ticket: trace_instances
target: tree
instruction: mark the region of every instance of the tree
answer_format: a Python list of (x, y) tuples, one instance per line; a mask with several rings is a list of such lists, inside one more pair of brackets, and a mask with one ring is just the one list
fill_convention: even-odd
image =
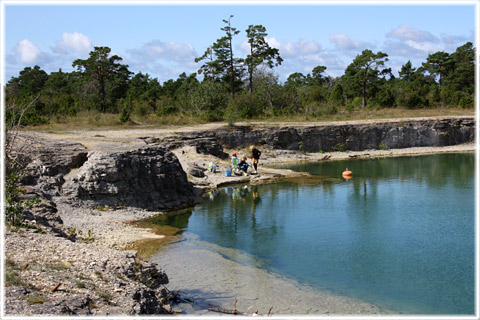
[(13, 77), (7, 84), (7, 93), (13, 96), (24, 97), (31, 97), (38, 94), (43, 88), (48, 79), (48, 74), (37, 65), (36, 64), (33, 68), (29, 67), (24, 68), (19, 74), (19, 77)]
[(129, 80), (128, 85), (128, 89), (126, 94), (127, 98), (134, 100), (143, 100), (145, 97), (145, 93), (147, 92), (149, 83), (150, 81), (150, 77), (148, 74), (144, 74), (141, 72), (139, 72)]
[(204, 54), (200, 57), (195, 59), (195, 63), (206, 59), (207, 61), (198, 72), (205, 74), (207, 78), (215, 81), (220, 78), (224, 82), (229, 84), (232, 97), (235, 95), (236, 88), (241, 85), (241, 80), (244, 70), (242, 63), (243, 63), (243, 59), (237, 58), (234, 57), (232, 44), (233, 36), (238, 35), (240, 31), (232, 27), (230, 21), (233, 15), (230, 15), (229, 19), (222, 21), (227, 25), (220, 30), (225, 31), (226, 35), (217, 40), (212, 46), (208, 48)]
[(322, 74), (326, 71), (327, 67), (325, 66), (320, 66), (320, 65), (313, 68), (312, 73), (312, 79), (310, 80), (310, 84), (315, 85), (322, 85), (325, 81), (326, 83), (326, 79)]
[(259, 25), (250, 25), (246, 31), (249, 45), (250, 43), (250, 53), (245, 60), (249, 76), (249, 90), (251, 94), (253, 91), (253, 75), (257, 67), (263, 63), (265, 63), (270, 69), (281, 64), (283, 60), (280, 56), (278, 48), (273, 48), (264, 40), (267, 35), (265, 26)]
[(146, 99), (149, 103), (154, 113), (156, 113), (156, 108), (157, 102), (160, 98), (163, 92), (162, 88), (157, 78), (154, 79), (148, 82), (147, 89), (145, 93)]
[(450, 57), (453, 63), (451, 70), (451, 72), (446, 75), (445, 79), (449, 84), (453, 85), (456, 91), (461, 91), (470, 94), (474, 94), (475, 76), (475, 49), (473, 46), (472, 42), (467, 42), (467, 43), (457, 48), (455, 52), (450, 55)]
[(214, 51), (212, 46), (210, 46), (201, 57), (195, 58), (195, 62), (197, 63), (203, 60), (207, 61), (202, 65), (198, 71), (198, 74), (204, 74), (204, 80), (208, 80), (217, 81), (222, 72), (219, 61), (216, 59)]
[(288, 86), (298, 87), (306, 84), (306, 78), (303, 74), (299, 72), (296, 72), (289, 75), (285, 84)]
[[(388, 74), (392, 70), (388, 69), (379, 69), (388, 61), (387, 54), (380, 51), (374, 54), (370, 49), (365, 49), (360, 55), (359, 54), (347, 68), (345, 72), (344, 79), (348, 87), (354, 92), (360, 91), (362, 98), (362, 107), (367, 106), (367, 96), (370, 89), (375, 88), (375, 81), (378, 80), (379, 76)], [(373, 85), (369, 88), (369, 84)]]
[(100, 108), (101, 112), (106, 112), (108, 105), (108, 98), (118, 99), (126, 91), (127, 83), (131, 73), (128, 69), (128, 65), (123, 65), (116, 62), (124, 59), (116, 55), (110, 56), (111, 49), (107, 47), (94, 47), (94, 51), (90, 52), (89, 58), (84, 60), (80, 59), (73, 61), (72, 66), (77, 68), (87, 83), (93, 83), (98, 95)]
[(422, 63), (423, 69), (427, 71), (432, 75), (438, 78), (439, 87), (442, 88), (443, 77), (451, 70), (453, 65), (453, 61), (448, 53), (441, 51), (431, 54), (427, 58), (427, 62)]
[(340, 83), (336, 83), (331, 91), (329, 96), (329, 100), (334, 102), (335, 103), (340, 105), (344, 105), (344, 99), (343, 94), (344, 94), (342, 85)]
[(217, 40), (213, 47), (216, 54), (222, 65), (228, 66), (229, 70), (229, 74), (231, 87), (232, 98), (235, 94), (235, 78), (237, 73), (236, 70), (236, 63), (241, 62), (242, 59), (234, 58), (233, 53), (232, 42), (233, 36), (239, 34), (239, 32), (236, 28), (232, 28), (230, 20), (235, 16), (231, 15), (228, 20), (222, 20), (227, 25), (220, 30), (225, 31), (226, 34), (227, 35)]
[(413, 76), (416, 70), (417, 69), (413, 68), (410, 60), (408, 60), (406, 64), (402, 66), (402, 67), (400, 71), (398, 71), (400, 79), (405, 80), (408, 82), (412, 81), (413, 80)]

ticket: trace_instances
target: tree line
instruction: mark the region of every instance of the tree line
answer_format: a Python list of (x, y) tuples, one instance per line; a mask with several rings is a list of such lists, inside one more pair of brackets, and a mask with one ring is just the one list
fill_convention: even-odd
[[(132, 115), (143, 117), (154, 115), (161, 117), (182, 114), (204, 121), (233, 121), (240, 119), (302, 115), (320, 118), (325, 115), (365, 108), (402, 108), (415, 109), (431, 107), (450, 107), (473, 108), (475, 85), (475, 49), (471, 42), (467, 42), (451, 54), (441, 51), (429, 54), (425, 62), (416, 68), (408, 60), (396, 75), (384, 65), (388, 60), (388, 54), (367, 49), (358, 54), (339, 78), (325, 75), (327, 67), (319, 65), (306, 75), (299, 72), (292, 73), (283, 84), (273, 70), (283, 62), (278, 49), (270, 47), (266, 40), (267, 35), (266, 28), (261, 25), (250, 25), (245, 32), (251, 50), (245, 59), (235, 55), (232, 45), (233, 38), (241, 32), (232, 26), (230, 16), (221, 29), (225, 34), (207, 48), (202, 56), (195, 59), (199, 66), (198, 72), (189, 75), (182, 73), (178, 77), (161, 83), (147, 74), (131, 72), (119, 56), (111, 54), (111, 49), (107, 47), (95, 47), (87, 59), (76, 59), (71, 63), (75, 70), (71, 72), (58, 71), (48, 74), (37, 65), (24, 68), (17, 77), (12, 77), (6, 85), (6, 123), (15, 123), (20, 117), (19, 106), (33, 104), (20, 118), (23, 125), (43, 124), (53, 118), (70, 117), (84, 110), (105, 113), (117, 113), (121, 122), (128, 122)], [(196, 77), (203, 74), (202, 80)]]

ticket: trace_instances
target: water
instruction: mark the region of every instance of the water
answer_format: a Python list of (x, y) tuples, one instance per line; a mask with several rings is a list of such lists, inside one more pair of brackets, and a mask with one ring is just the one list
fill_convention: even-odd
[[(441, 154), (425, 156), (298, 164), (289, 168), (314, 174), (317, 178), (260, 185), (224, 188), (215, 192), (192, 212), (171, 218), (168, 223), (183, 230), (182, 241), (169, 245), (154, 258), (165, 268), (172, 282), (189, 289), (196, 287), (199, 295), (208, 297), (208, 302), (225, 306), (240, 295), (245, 308), (252, 304), (264, 307), (274, 302), (264, 296), (276, 297), (285, 301), (276, 306), (277, 313), (319, 313), (328, 309), (334, 313), (353, 314), (366, 312), (375, 305), (375, 312), (391, 312), (405, 314), (474, 314), (475, 209), (474, 204), (474, 154)], [(334, 297), (331, 304), (319, 306), (315, 295), (327, 292)], [(353, 171), (353, 179), (342, 179), (341, 172), (347, 167)], [(284, 293), (265, 289), (269, 284), (283, 288)], [(295, 299), (305, 302), (296, 309), (289, 300)], [(348, 309), (350, 305), (359, 305), (357, 309)], [(341, 297), (352, 299), (342, 302)]]

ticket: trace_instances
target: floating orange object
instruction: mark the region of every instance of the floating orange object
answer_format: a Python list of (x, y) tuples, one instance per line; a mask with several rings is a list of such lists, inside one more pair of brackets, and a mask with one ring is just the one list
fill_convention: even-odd
[(353, 174), (352, 171), (348, 170), (346, 170), (342, 172), (342, 177), (349, 179), (351, 178)]

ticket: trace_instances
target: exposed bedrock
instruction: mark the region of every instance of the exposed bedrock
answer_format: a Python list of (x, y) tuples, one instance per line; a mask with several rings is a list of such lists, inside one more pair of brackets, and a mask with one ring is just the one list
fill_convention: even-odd
[[(29, 163), (22, 182), (31, 188), (31, 192), (36, 193), (45, 199), (62, 196), (73, 203), (95, 206), (105, 205), (114, 206), (131, 206), (158, 211), (188, 207), (200, 202), (199, 193), (188, 180), (185, 172), (175, 154), (159, 145), (148, 146), (130, 151), (113, 151), (109, 148), (88, 152), (84, 146), (78, 143), (44, 139), (40, 141), (26, 135), (23, 139), (29, 143), (28, 149), (23, 150), (24, 156)], [(217, 143), (211, 151), (215, 152), (222, 149)]]
[(191, 136), (199, 136), (203, 138), (215, 138), (226, 148), (234, 148), (247, 146), (252, 144), (268, 146), (275, 149), (298, 150), (309, 152), (348, 150), (357, 151), (371, 149), (387, 148), (391, 149), (400, 148), (455, 145), (474, 141), (475, 131), (475, 122), (473, 117), (453, 118), (437, 120), (423, 120), (393, 121), (363, 124), (359, 124), (304, 126), (292, 126), (277, 128), (268, 128), (236, 127), (209, 132), (185, 134)]
[(87, 152), (85, 147), (78, 143), (74, 143), (62, 141), (44, 140), (40, 141), (28, 142), (32, 144), (29, 148), (25, 150), (25, 157), (29, 163), (26, 168), (26, 174), (23, 180), (24, 185), (35, 186), (35, 190), (45, 198), (49, 199), (53, 196), (59, 196), (61, 193), (61, 187), (65, 181), (63, 177), (73, 169), (82, 166), (87, 159)]
[(104, 152), (96, 151), (89, 154), (88, 159), (79, 170), (64, 177), (66, 181), (63, 187), (63, 194), (73, 201), (81, 200), (85, 203), (114, 206), (125, 205), (153, 210), (168, 210), (191, 206), (200, 201), (198, 193), (187, 179), (186, 174), (182, 168), (178, 159), (173, 153), (160, 146), (154, 146), (126, 152)]

